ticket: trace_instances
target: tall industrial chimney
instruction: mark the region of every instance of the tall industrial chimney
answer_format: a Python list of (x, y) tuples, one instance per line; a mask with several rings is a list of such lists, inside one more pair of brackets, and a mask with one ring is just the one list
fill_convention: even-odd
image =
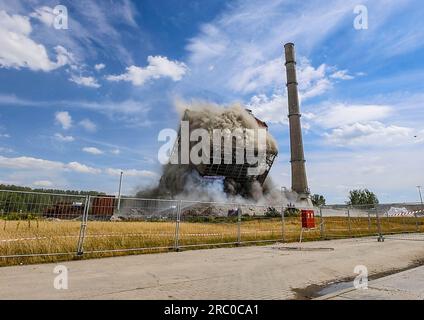
[(300, 117), (301, 117), (299, 103), (298, 91), (297, 84), (295, 51), (293, 43), (288, 43), (284, 45), (285, 51), (285, 62), (287, 78), (288, 101), (290, 137), (291, 157), (292, 185), (292, 190), (298, 193), (300, 199), (308, 198), (309, 191), (306, 174), (304, 153)]

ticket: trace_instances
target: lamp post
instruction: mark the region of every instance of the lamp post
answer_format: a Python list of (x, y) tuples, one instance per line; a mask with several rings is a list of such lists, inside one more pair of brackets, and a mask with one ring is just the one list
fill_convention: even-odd
[(119, 186), (118, 197), (118, 203), (117, 207), (119, 213), (120, 212), (120, 208), (121, 196), (122, 183), (123, 175), (123, 171), (121, 171), (120, 176)]
[(422, 186), (417, 186), (418, 192), (419, 192), (420, 200), (422, 207), (424, 205), (423, 202), (423, 200), (421, 190)]

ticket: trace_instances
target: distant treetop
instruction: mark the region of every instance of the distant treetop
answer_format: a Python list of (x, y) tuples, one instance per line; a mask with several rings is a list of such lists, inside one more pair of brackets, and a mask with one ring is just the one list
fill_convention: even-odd
[(31, 192), (52, 193), (57, 194), (78, 195), (93, 195), (91, 196), (98, 195), (105, 195), (107, 194), (103, 192), (93, 191), (72, 190), (50, 189), (35, 189), (28, 187), (18, 186), (14, 185), (10, 185), (0, 184), (0, 190), (20, 191)]
[(351, 190), (349, 193), (349, 199), (347, 203), (349, 205), (374, 205), (379, 203), (379, 201), (376, 195), (372, 192), (367, 189), (354, 189), (356, 190)]

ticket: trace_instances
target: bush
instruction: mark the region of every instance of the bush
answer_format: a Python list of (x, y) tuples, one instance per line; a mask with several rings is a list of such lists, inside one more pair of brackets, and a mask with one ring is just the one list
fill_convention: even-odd
[(281, 214), (276, 208), (272, 207), (268, 207), (267, 211), (265, 212), (265, 216), (268, 217), (281, 217)]
[(8, 213), (1, 215), (0, 214), (0, 219), (7, 220), (36, 220), (37, 218), (37, 216), (33, 214), (29, 213), (24, 213), (10, 212), (12, 213)]
[(317, 194), (315, 194), (311, 196), (311, 200), (314, 206), (318, 207), (323, 206), (326, 204), (326, 200), (325, 200), (324, 196)]
[(285, 208), (284, 215), (286, 217), (299, 217), (301, 213), (301, 210), (296, 208), (287, 208), (286, 210)]

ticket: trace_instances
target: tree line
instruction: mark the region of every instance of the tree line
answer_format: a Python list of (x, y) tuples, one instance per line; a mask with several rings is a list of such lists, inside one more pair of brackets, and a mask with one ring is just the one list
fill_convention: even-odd
[[(4, 218), (13, 213), (17, 213), (44, 214), (49, 207), (62, 203), (66, 206), (72, 206), (74, 202), (79, 202), (83, 200), (83, 197), (90, 195), (94, 196), (99, 195), (106, 195), (105, 193), (96, 191), (67, 190), (57, 189), (35, 189), (28, 187), (0, 184), (0, 215)], [(74, 195), (82, 197), (80, 198), (68, 197), (68, 195)], [(3, 191), (18, 191), (16, 192), (1, 192)], [(41, 193), (43, 194), (35, 194), (35, 192)]]
[(95, 196), (98, 195), (105, 195), (107, 194), (103, 192), (93, 191), (71, 190), (56, 189), (34, 188), (12, 185), (0, 184), (0, 190), (20, 191), (29, 192), (49, 193), (54, 194), (78, 195), (84, 196), (89, 195)]
[[(375, 193), (367, 189), (357, 189), (349, 191), (348, 199), (346, 202), (347, 205), (358, 206), (367, 206), (367, 205), (371, 206), (375, 205), (379, 203), (379, 201)], [(326, 204), (326, 200), (324, 196), (318, 194), (314, 194), (311, 196), (311, 200), (314, 206), (323, 206)]]

